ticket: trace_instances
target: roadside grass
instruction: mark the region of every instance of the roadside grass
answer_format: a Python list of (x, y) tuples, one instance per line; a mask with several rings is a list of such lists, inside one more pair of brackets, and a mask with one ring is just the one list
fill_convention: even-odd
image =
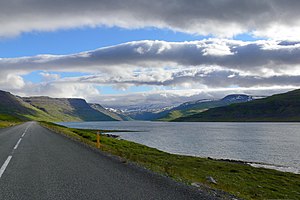
[(12, 126), (19, 124), (18, 122), (6, 121), (0, 121), (0, 128), (4, 128)]
[[(244, 199), (299, 199), (300, 193), (300, 175), (291, 173), (281, 172), (275, 170), (260, 168), (256, 168), (240, 163), (188, 156), (170, 154), (162, 151), (129, 141), (117, 139), (101, 135), (101, 150), (121, 157), (125, 159), (136, 163), (151, 170), (168, 176), (178, 181), (184, 182), (188, 184), (197, 183), (201, 189), (209, 190), (208, 188), (218, 189), (229, 193)], [(92, 146), (96, 148), (96, 130), (87, 130), (68, 128), (58, 125), (46, 122), (40, 122), (43, 126), (56, 132), (61, 133)], [(212, 183), (206, 179), (210, 176), (217, 180), (217, 184)], [(103, 131), (102, 133), (107, 132), (113, 131)]]
[(16, 125), (20, 123), (20, 119), (17, 118), (13, 116), (4, 114), (0, 114), (0, 128), (3, 128), (12, 126)]

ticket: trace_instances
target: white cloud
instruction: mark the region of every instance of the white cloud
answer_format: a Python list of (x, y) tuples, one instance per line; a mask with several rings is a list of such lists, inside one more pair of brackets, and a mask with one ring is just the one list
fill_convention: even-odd
[(149, 69), (171, 67), (175, 68), (193, 66), (218, 66), (229, 69), (234, 69), (262, 76), (268, 76), (267, 72), (272, 72), (272, 75), (288, 75), (293, 71), (292, 75), (300, 75), (300, 42), (289, 43), (280, 41), (263, 41), (247, 42), (231, 40), (210, 39), (201, 41), (181, 42), (149, 41), (139, 41), (126, 43), (118, 45), (70, 55), (40, 55), (31, 57), (11, 58), (0, 58), (0, 71), (18, 71), (24, 73), (36, 70), (61, 71), (70, 71), (102, 73), (118, 75), (131, 74), (133, 70), (139, 70), (140, 68)]
[(18, 75), (12, 74), (1, 74), (0, 77), (0, 88), (4, 90), (21, 90), (25, 85), (25, 83), (22, 77)]
[(11, 88), (9, 91), (15, 94), (22, 96), (49, 96), (55, 98), (83, 98), (87, 100), (88, 101), (92, 99), (96, 99), (99, 98), (100, 93), (99, 92), (94, 86), (89, 84), (73, 83), (68, 83), (60, 84), (53, 82), (35, 83), (27, 82), (22, 89), (16, 88)]
[(39, 74), (43, 77), (43, 81), (47, 82), (48, 81), (57, 80), (61, 77), (60, 76), (59, 74), (55, 74), (47, 72), (42, 72)]

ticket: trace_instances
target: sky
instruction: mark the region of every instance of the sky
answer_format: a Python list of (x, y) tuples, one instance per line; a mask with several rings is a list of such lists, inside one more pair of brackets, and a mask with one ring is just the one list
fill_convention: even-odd
[(116, 0), (66, 0), (62, 1), (34, 0), (11, 0), (0, 2), (0, 90), (5, 90), (21, 96), (44, 96), (74, 98), (85, 98), (88, 102), (101, 104), (107, 107), (120, 108), (134, 106), (140, 107), (149, 105), (161, 107), (179, 104), (184, 102), (208, 98), (220, 98), (226, 95), (236, 93), (264, 96), (300, 88), (300, 1), (294, 0), (221, 0), (217, 1), (205, 0), (151, 0), (130, 0), (126, 1)]

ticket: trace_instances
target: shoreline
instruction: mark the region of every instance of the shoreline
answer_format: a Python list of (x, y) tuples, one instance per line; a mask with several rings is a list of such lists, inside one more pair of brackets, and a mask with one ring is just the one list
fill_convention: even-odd
[(187, 156), (172, 154), (153, 148), (133, 142), (122, 139), (101, 135), (101, 144), (100, 149), (96, 149), (96, 139), (95, 130), (88, 130), (68, 128), (63, 126), (44, 122), (43, 126), (57, 133), (62, 134), (71, 139), (79, 142), (100, 152), (117, 157), (125, 163), (131, 163), (154, 172), (170, 178), (176, 181), (184, 183), (188, 185), (196, 187), (201, 190), (216, 191), (220, 191), (226, 194), (232, 195), (244, 199), (296, 199), (300, 194), (300, 178), (299, 174), (295, 174), (288, 172), (281, 172), (276, 170), (263, 168), (257, 168), (250, 166), (247, 162), (239, 161), (233, 161), (229, 159), (217, 160), (210, 158), (203, 158), (191, 156)]
[[(236, 163), (246, 165), (257, 168), (261, 168), (270, 169), (276, 170), (282, 172), (287, 172), (296, 174), (300, 174), (300, 170), (291, 166), (286, 166), (278, 164), (262, 163), (264, 162), (255, 161), (237, 160), (229, 158), (220, 158), (204, 157), (192, 155), (182, 154), (176, 154), (177, 155), (188, 156), (192, 156), (202, 158), (206, 158), (211, 160), (227, 162)], [(118, 139), (126, 140), (120, 135), (113, 134), (109, 132), (106, 132), (104, 135), (108, 137), (110, 137)], [(114, 131), (114, 133), (117, 132), (125, 132), (123, 131)], [(127, 140), (127, 141), (134, 142), (134, 141)], [(139, 144), (144, 145), (144, 144), (139, 143)], [(152, 148), (156, 148), (154, 147), (149, 147)], [(171, 152), (166, 152), (166, 151), (164, 152), (169, 153)], [(170, 154), (174, 154), (175, 153), (172, 153)]]

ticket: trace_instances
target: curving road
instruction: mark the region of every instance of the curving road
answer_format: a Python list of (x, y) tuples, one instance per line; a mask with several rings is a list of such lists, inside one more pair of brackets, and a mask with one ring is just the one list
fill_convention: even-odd
[(29, 122), (17, 126), (0, 130), (0, 199), (7, 200), (31, 200), (35, 199), (39, 200), (50, 199), (56, 200), (75, 199), (100, 199), (104, 200), (109, 199), (117, 200), (126, 199), (130, 200), (153, 199), (173, 200), (180, 199), (184, 200), (189, 199), (217, 199), (196, 189), (173, 181), (165, 177), (153, 173), (135, 166), (123, 163), (117, 159), (112, 158), (100, 152), (97, 152), (80, 144), (48, 130), (42, 127), (36, 122)]

